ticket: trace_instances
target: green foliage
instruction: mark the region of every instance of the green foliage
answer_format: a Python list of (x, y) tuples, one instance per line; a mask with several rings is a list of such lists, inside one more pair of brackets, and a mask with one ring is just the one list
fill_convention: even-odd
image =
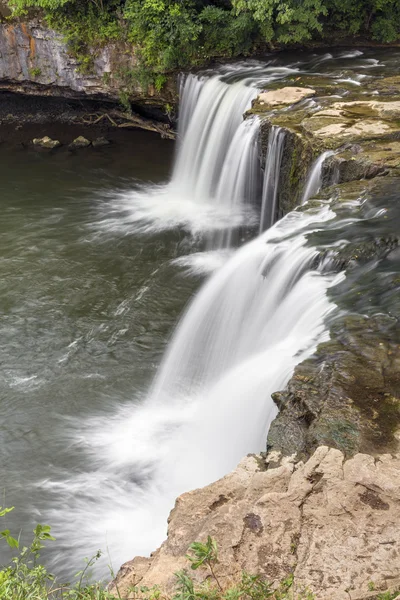
[(231, 0), (235, 10), (238, 15), (244, 12), (250, 12), (257, 23), (259, 24), (261, 32), (265, 40), (269, 42), (291, 43), (296, 42), (300, 42), (311, 38), (315, 31), (322, 32), (322, 26), (321, 17), (327, 15), (327, 9), (324, 0), (285, 0)]
[(62, 32), (72, 54), (79, 60), (81, 72), (89, 72), (92, 68), (97, 49), (106, 42), (120, 40), (134, 44), (139, 63), (131, 77), (144, 88), (151, 84), (160, 92), (165, 82), (165, 74), (173, 70), (204, 64), (213, 59), (245, 56), (264, 48), (266, 44), (272, 46), (299, 43), (341, 30), (350, 35), (362, 35), (381, 42), (392, 42), (400, 38), (400, 0), (6, 0), (14, 15), (25, 15), (28, 9), (40, 9), (44, 14), (50, 26)]
[(377, 599), (378, 600), (394, 600), (397, 598), (398, 598), (399, 593), (398, 589), (397, 591), (389, 592), (391, 591), (384, 592), (380, 594), (378, 594)]
[(191, 569), (196, 570), (201, 566), (205, 564), (209, 566), (218, 562), (218, 550), (216, 541), (210, 536), (208, 536), (206, 543), (196, 542), (192, 543), (189, 548), (192, 554), (189, 554), (185, 557), (190, 561), (191, 565)]
[[(85, 568), (77, 574), (78, 582), (72, 586), (65, 584), (60, 586), (56, 581), (54, 575), (48, 572), (44, 566), (39, 564), (40, 554), (46, 543), (55, 539), (51, 534), (51, 529), (49, 525), (42, 525), (38, 524), (33, 531), (33, 537), (29, 546), (20, 547), (20, 541), (10, 535), (10, 531), (6, 529), (0, 533), (0, 537), (5, 541), (11, 550), (18, 550), (18, 554), (12, 558), (9, 565), (0, 570), (0, 600), (119, 600), (106, 591), (101, 584), (89, 584), (87, 576), (89, 569), (100, 556), (100, 551), (91, 559), (86, 561)], [(13, 508), (0, 508), (0, 517), (5, 517)]]
[(129, 98), (129, 93), (126, 89), (121, 89), (119, 93), (119, 103), (126, 113), (131, 114), (132, 110)]
[(353, 35), (356, 34), (363, 34), (375, 40), (383, 42), (392, 42), (400, 38), (400, 3), (396, 0), (326, 0), (326, 5), (329, 12), (330, 28), (342, 29)]
[(33, 67), (35, 68), (31, 68), (29, 72), (31, 76), (35, 78), (40, 76), (42, 72), (40, 68), (38, 67)]

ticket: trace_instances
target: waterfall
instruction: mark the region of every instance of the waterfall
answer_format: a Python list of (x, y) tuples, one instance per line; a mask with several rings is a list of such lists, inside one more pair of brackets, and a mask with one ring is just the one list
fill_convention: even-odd
[[(117, 410), (115, 416), (97, 417), (79, 425), (59, 443), (76, 445), (87, 457), (88, 472), (70, 474), (61, 480), (41, 483), (48, 493), (55, 491), (54, 512), (47, 517), (51, 523), (63, 522), (61, 531), (55, 531), (61, 551), (56, 559), (62, 563), (79, 548), (89, 555), (106, 545), (115, 564), (152, 551), (164, 540), (168, 514), (178, 494), (211, 482), (232, 470), (245, 454), (265, 450), (268, 428), (277, 411), (270, 394), (285, 387), (296, 364), (312, 353), (320, 341), (326, 338), (325, 318), (334, 307), (327, 298), (326, 289), (335, 282), (332, 276), (313, 269), (318, 250), (307, 243), (308, 236), (335, 215), (326, 207), (312, 211), (290, 213), (276, 223), (280, 171), (285, 138), (284, 130), (274, 126), (270, 131), (263, 186), (260, 235), (231, 254), (196, 293), (177, 326), (157, 375), (145, 396)], [(120, 196), (121, 207), (112, 223), (125, 225), (128, 231), (151, 232), (178, 227), (207, 238), (206, 250), (230, 246), (236, 228), (255, 222), (255, 198), (261, 187), (258, 143), (259, 119), (243, 120), (243, 114), (257, 90), (240, 81), (227, 84), (220, 75), (208, 79), (190, 75), (181, 84), (181, 107), (178, 148), (172, 178), (167, 185), (143, 188)], [(65, 520), (65, 503), (69, 510), (69, 519)]]
[(177, 157), (169, 189), (173, 195), (182, 198), (189, 198), (191, 202), (202, 204), (210, 203), (223, 216), (223, 220), (215, 223), (212, 229), (221, 230), (208, 236), (208, 249), (230, 247), (233, 228), (243, 223), (245, 210), (255, 202), (258, 187), (259, 165), (256, 137), (259, 131), (259, 119), (243, 120), (243, 114), (257, 93), (257, 89), (246, 85), (243, 80), (229, 85), (218, 77), (202, 79), (190, 74), (181, 86), (181, 114), (179, 122)]
[[(86, 473), (75, 473), (67, 480), (42, 483), (47, 490), (57, 490), (62, 502), (49, 519), (55, 523), (64, 515), (66, 498), (70, 517), (56, 534), (62, 549), (57, 559), (63, 562), (81, 546), (88, 555), (107, 544), (114, 563), (118, 565), (133, 556), (147, 554), (159, 545), (165, 537), (167, 517), (176, 497), (183, 492), (209, 483), (227, 473), (248, 453), (264, 450), (269, 424), (277, 412), (270, 393), (284, 388), (296, 364), (309, 355), (326, 335), (324, 320), (333, 307), (326, 295), (327, 288), (333, 284), (332, 276), (311, 269), (318, 251), (307, 243), (307, 235), (319, 229), (334, 215), (325, 207), (312, 213), (292, 212), (256, 239), (239, 248), (226, 263), (209, 278), (191, 302), (177, 327), (157, 376), (145, 400), (133, 406), (121, 407), (114, 417), (100, 417), (76, 426), (80, 433), (73, 443), (79, 445), (93, 467)], [(68, 438), (61, 443), (72, 443)]]
[(113, 211), (103, 220), (103, 227), (107, 230), (124, 228), (128, 233), (137, 232), (154, 233), (161, 230), (182, 227), (196, 238), (203, 239), (208, 250), (217, 250), (231, 246), (233, 232), (241, 226), (256, 225), (258, 219), (255, 208), (261, 182), (261, 175), (257, 145), (259, 122), (256, 118), (243, 119), (243, 114), (251, 105), (251, 100), (258, 94), (258, 89), (242, 80), (231, 83), (224, 81), (221, 75), (206, 77), (191, 74), (181, 80), (180, 91), (180, 110), (177, 149), (171, 181), (163, 185), (148, 185), (112, 196)]
[(275, 221), (277, 217), (277, 207), (279, 185), (281, 164), (282, 160), (285, 137), (285, 131), (281, 128), (277, 126), (273, 126), (269, 134), (263, 185), (260, 225), (260, 233), (269, 228)]
[(323, 165), (326, 159), (334, 154), (332, 151), (327, 151), (323, 153), (316, 159), (311, 167), (309, 175), (307, 179), (302, 198), (301, 204), (305, 204), (311, 197), (315, 195), (320, 191), (322, 184), (322, 173)]

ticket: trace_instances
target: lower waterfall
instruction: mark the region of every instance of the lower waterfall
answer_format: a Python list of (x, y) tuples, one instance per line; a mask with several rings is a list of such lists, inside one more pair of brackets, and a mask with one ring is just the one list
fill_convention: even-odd
[[(229, 472), (246, 454), (264, 450), (269, 425), (277, 411), (270, 394), (284, 387), (297, 363), (309, 356), (326, 334), (325, 319), (334, 306), (327, 298), (326, 289), (334, 283), (334, 277), (312, 269), (319, 251), (306, 243), (308, 234), (319, 229), (335, 215), (326, 207), (314, 212), (293, 212), (255, 239), (241, 247), (203, 286), (190, 304), (177, 327), (162, 364), (146, 399), (133, 406), (121, 408), (113, 418), (89, 419), (75, 444), (79, 444), (93, 466), (90, 472), (77, 474), (63, 482), (43, 482), (45, 487), (67, 498), (71, 519), (63, 523), (61, 545), (65, 538), (65, 547), (56, 559), (63, 562), (71, 551), (76, 556), (76, 548), (69, 548), (79, 532), (77, 543), (89, 554), (106, 545), (114, 564), (118, 565), (137, 554), (144, 555), (155, 549), (165, 538), (167, 517), (176, 497), (183, 492), (207, 484)], [(55, 509), (50, 521), (57, 523), (65, 504)]]

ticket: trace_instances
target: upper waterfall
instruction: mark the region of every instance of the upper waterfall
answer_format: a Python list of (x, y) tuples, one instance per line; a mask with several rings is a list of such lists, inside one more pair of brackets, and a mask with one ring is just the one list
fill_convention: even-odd
[(233, 232), (242, 226), (256, 226), (259, 218), (255, 206), (261, 187), (260, 153), (258, 146), (259, 122), (255, 117), (244, 120), (243, 115), (259, 91), (252, 83), (242, 79), (233, 83), (225, 81), (221, 75), (205, 76), (190, 74), (182, 79), (180, 89), (180, 105), (177, 148), (171, 180), (166, 184), (146, 186), (129, 192), (124, 191), (113, 198), (113, 206), (119, 213), (118, 218), (107, 216), (103, 227), (131, 230), (150, 233), (166, 229), (182, 227), (196, 239), (202, 240), (209, 251), (231, 247), (233, 240)]

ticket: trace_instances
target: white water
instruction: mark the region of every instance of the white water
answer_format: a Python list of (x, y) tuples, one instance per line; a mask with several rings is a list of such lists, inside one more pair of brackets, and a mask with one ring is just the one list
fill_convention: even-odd
[(277, 217), (277, 206), (280, 176), (280, 172), (282, 160), (285, 137), (285, 131), (281, 128), (277, 126), (273, 126), (270, 131), (269, 135), (264, 176), (261, 213), (259, 232), (261, 233), (273, 225)]
[(322, 171), (324, 163), (326, 159), (334, 154), (332, 151), (327, 151), (323, 153), (316, 159), (311, 167), (309, 175), (307, 179), (301, 202), (301, 204), (305, 204), (308, 200), (319, 192), (321, 188), (322, 184)]
[[(78, 439), (66, 431), (66, 439), (59, 442), (78, 446), (86, 455), (92, 471), (75, 475), (58, 482), (41, 482), (42, 486), (67, 500), (70, 520), (62, 519), (62, 533), (56, 531), (59, 543), (65, 541), (65, 548), (59, 558), (65, 561), (71, 541), (77, 539), (73, 553), (77, 554), (76, 546), (84, 548), (87, 554), (108, 546), (113, 563), (117, 565), (137, 554), (143, 555), (155, 549), (165, 538), (167, 516), (177, 495), (215, 480), (231, 470), (246, 453), (264, 450), (269, 424), (277, 412), (270, 394), (284, 387), (296, 364), (309, 355), (325, 335), (324, 319), (333, 307), (327, 299), (326, 288), (333, 283), (330, 277), (309, 269), (317, 251), (306, 245), (306, 233), (320, 228), (333, 214), (327, 208), (313, 214), (291, 213), (266, 232), (237, 251), (203, 286), (181, 319), (148, 397), (140, 404), (121, 409), (112, 417), (94, 419), (86, 423), (84, 429), (75, 422), (71, 427), (82, 431)], [(58, 523), (65, 505), (56, 508), (50, 521)]]
[[(325, 291), (339, 279), (310, 269), (318, 250), (307, 245), (307, 234), (321, 228), (334, 215), (327, 209), (290, 214), (274, 225), (284, 137), (278, 127), (271, 130), (263, 187), (261, 229), (273, 226), (232, 254), (227, 250), (237, 227), (255, 222), (254, 200), (260, 188), (257, 141), (258, 121), (241, 119), (257, 90), (243, 81), (227, 84), (220, 75), (205, 80), (191, 75), (182, 83), (179, 143), (175, 167), (170, 183), (120, 195), (116, 206), (114, 227), (124, 226), (127, 231), (155, 231), (179, 227), (208, 240), (208, 250), (176, 259), (193, 273), (216, 270), (190, 304), (177, 327), (157, 375), (145, 398), (135, 398), (132, 406), (116, 409), (115, 414), (89, 420), (83, 425), (73, 421), (60, 442), (83, 452), (90, 470), (80, 473), (62, 473), (58, 480), (40, 482), (43, 489), (55, 491), (54, 512), (48, 521), (62, 524), (56, 534), (61, 545), (60, 563), (67, 561), (69, 545), (74, 559), (82, 552), (89, 556), (99, 548), (108, 547), (113, 564), (117, 566), (134, 555), (151, 553), (165, 539), (167, 516), (178, 494), (206, 484), (228, 473), (246, 453), (264, 450), (269, 424), (277, 413), (270, 394), (284, 388), (295, 367), (327, 336), (325, 320), (333, 308)], [(324, 154), (314, 164), (303, 196), (307, 199), (320, 188)], [(318, 59), (316, 65), (332, 59), (331, 54)], [(106, 223), (108, 231), (114, 224), (109, 217)], [(274, 78), (273, 67), (267, 77)]]
[(243, 115), (259, 91), (242, 80), (232, 84), (225, 83), (220, 76), (204, 78), (189, 74), (181, 83), (180, 113), (178, 135), (178, 148), (171, 180), (167, 185), (148, 186), (113, 196), (114, 219), (108, 214), (103, 224), (107, 231), (123, 228), (127, 231), (152, 233), (162, 230), (182, 227), (194, 236), (206, 236), (208, 249), (213, 250), (230, 247), (233, 231), (243, 224), (250, 225), (258, 222), (254, 205), (260, 184), (260, 169), (256, 139), (259, 129), (258, 119), (243, 120)]

